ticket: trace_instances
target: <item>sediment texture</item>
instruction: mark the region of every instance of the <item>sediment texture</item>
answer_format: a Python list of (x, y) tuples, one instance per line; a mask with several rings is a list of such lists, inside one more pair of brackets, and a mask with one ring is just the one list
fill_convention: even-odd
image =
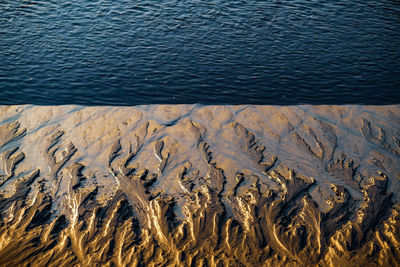
[(0, 266), (55, 266), (148, 266), (323, 266), (400, 265), (400, 106), (298, 106), (286, 107), (264, 106), (207, 106), (187, 105), (169, 106), (152, 105), (133, 107), (92, 107), (70, 106), (49, 107), (27, 106), (0, 106)]

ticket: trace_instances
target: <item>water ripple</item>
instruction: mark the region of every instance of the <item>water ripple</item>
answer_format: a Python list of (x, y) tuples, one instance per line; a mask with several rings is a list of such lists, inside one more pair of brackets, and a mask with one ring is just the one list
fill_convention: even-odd
[(107, 104), (128, 105), (154, 103), (193, 103), (226, 104), (252, 103), (259, 104), (297, 104), (301, 103), (332, 104), (356, 103), (379, 104), (400, 103), (400, 6), (398, 1), (304, 1), (237, 1), (218, 0), (208, 1), (187, 0), (135, 1), (122, 0), (110, 1), (101, 0), (95, 1), (36, 1), (0, 1), (0, 104)]

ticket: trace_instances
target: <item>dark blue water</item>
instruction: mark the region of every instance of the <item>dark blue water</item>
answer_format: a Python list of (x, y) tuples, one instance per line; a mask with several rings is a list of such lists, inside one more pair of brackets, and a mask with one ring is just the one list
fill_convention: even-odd
[(98, 0), (6, 1), (0, 0), (0, 104), (102, 104), (129, 105), (155, 103), (260, 104), (343, 104), (348, 103), (381, 104), (400, 103), (400, 4), (399, 0), (365, 1), (351, 1), (285, 0), (281, 1), (241, 0), (152, 0), (137, 1), (129, 0)]

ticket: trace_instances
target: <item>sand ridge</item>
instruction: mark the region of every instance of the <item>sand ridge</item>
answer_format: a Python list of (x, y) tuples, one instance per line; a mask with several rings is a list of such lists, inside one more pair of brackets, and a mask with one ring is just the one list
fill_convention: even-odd
[(152, 105), (128, 107), (41, 106), (0, 106), (0, 264), (65, 265), (170, 265), (197, 266), (320, 265), (399, 264), (400, 159), (400, 106), (362, 106), (358, 105), (336, 106), (250, 106)]

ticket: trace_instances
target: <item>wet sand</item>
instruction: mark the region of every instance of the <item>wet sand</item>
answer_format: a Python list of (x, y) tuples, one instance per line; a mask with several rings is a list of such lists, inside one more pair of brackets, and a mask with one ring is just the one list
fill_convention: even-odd
[(400, 106), (364, 106), (358, 105), (336, 106), (252, 106), (150, 105), (130, 107), (27, 106), (0, 106), (0, 265), (63, 266), (67, 265), (88, 266), (128, 266), (155, 265), (178, 266), (357, 266), (365, 264), (400, 265)]

